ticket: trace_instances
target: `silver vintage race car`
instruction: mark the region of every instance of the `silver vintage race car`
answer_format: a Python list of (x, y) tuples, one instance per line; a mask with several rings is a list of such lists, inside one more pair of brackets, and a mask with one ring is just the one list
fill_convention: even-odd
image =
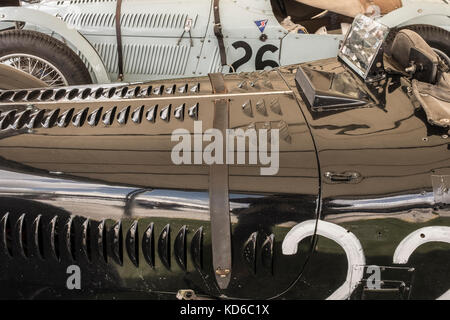
[(50, 85), (60, 85), (125, 81), (135, 81), (200, 76), (213, 72), (239, 72), (259, 70), (324, 58), (335, 57), (348, 25), (358, 12), (381, 17), (380, 22), (394, 29), (411, 28), (442, 54), (450, 56), (450, 4), (439, 0), (348, 0), (336, 2), (320, 0), (137, 0), (65, 0), (27, 1), (9, 0), (2, 2), (0, 10), (0, 23), (4, 24), (5, 31), (0, 33), (0, 61), (32, 74)]

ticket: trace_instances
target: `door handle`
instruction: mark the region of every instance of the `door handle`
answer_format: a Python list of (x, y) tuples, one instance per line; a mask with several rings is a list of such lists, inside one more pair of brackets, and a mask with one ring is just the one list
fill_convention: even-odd
[(361, 178), (361, 174), (357, 172), (343, 172), (339, 173), (335, 172), (326, 172), (324, 175), (326, 180), (329, 182), (336, 183), (355, 182), (359, 182)]

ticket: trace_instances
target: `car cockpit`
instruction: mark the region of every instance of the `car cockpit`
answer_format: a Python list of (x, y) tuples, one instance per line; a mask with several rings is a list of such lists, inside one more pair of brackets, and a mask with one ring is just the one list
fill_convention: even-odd
[(318, 68), (311, 64), (302, 64), (298, 69), (296, 76), (296, 84), (305, 102), (312, 111), (319, 112), (360, 107), (382, 106), (385, 95), (387, 78), (400, 77), (409, 82), (410, 98), (417, 101), (420, 106), (425, 110), (429, 123), (443, 127), (450, 127), (450, 78), (447, 64), (418, 34), (410, 30), (402, 30), (397, 33), (392, 43), (389, 55), (384, 53), (385, 41), (390, 31), (388, 27), (364, 15), (359, 15), (355, 19), (340, 48), (338, 56), (339, 63), (326, 70), (322, 67)]

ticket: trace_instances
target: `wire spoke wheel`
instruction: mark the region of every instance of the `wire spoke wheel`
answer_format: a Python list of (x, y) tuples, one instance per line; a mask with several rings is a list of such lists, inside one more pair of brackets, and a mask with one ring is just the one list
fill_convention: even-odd
[(64, 76), (54, 65), (47, 61), (39, 57), (27, 54), (9, 54), (11, 55), (4, 56), (0, 58), (0, 63), (2, 63), (20, 70), (25, 72), (31, 75), (44, 82), (49, 86), (68, 86), (68, 81)]

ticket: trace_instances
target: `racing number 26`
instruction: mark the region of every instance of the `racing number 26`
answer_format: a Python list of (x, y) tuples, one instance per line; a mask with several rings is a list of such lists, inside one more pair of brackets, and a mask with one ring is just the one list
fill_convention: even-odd
[[(263, 56), (267, 51), (273, 52), (279, 51), (277, 47), (271, 44), (266, 44), (260, 48), (257, 52), (255, 59), (255, 70), (262, 70), (266, 68), (264, 67), (269, 67), (274, 68), (279, 66), (279, 64), (272, 60), (262, 60)], [(253, 54), (253, 51), (251, 47), (247, 42), (243, 41), (235, 41), (232, 45), (235, 49), (242, 48), (245, 50), (244, 56), (236, 61), (231, 65), (230, 72), (236, 72), (238, 68), (248, 62), (251, 58)]]

